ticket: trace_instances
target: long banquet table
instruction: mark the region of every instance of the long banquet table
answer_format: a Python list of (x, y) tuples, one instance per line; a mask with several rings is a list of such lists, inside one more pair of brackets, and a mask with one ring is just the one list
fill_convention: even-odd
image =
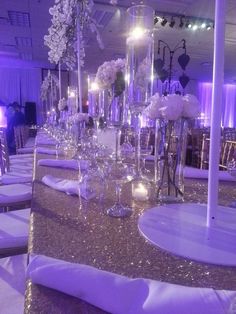
[[(69, 261), (90, 265), (108, 271), (131, 277), (144, 277), (188, 286), (205, 287), (211, 287), (217, 289), (231, 289), (236, 290), (236, 267), (225, 267), (201, 263), (175, 256), (156, 247), (147, 242), (139, 233), (137, 223), (139, 217), (145, 209), (156, 206), (153, 202), (140, 203), (130, 200), (131, 190), (129, 183), (123, 191), (122, 198), (134, 208), (134, 212), (131, 217), (123, 219), (112, 218), (104, 214), (104, 209), (114, 202), (113, 191), (108, 191), (104, 202), (99, 204), (92, 201), (80, 201), (78, 197), (70, 196), (45, 186), (41, 181), (42, 177), (47, 174), (63, 178), (74, 179), (78, 176), (77, 171), (73, 170), (35, 166), (33, 191), (32, 210), (30, 222), (29, 253), (40, 254)], [(28, 281), (27, 286), (25, 306), (25, 313), (106, 313), (78, 299), (39, 285), (35, 285)], [(186, 179), (185, 202), (206, 202), (207, 196), (207, 180)], [(236, 199), (236, 187), (235, 182), (222, 182), (219, 188), (219, 204), (226, 205)], [(56, 158), (41, 154), (37, 154), (35, 161), (35, 165), (40, 158)]]

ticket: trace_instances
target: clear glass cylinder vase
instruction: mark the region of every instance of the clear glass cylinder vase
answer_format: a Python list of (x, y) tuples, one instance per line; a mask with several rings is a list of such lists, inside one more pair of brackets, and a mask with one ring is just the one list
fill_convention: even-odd
[(107, 126), (120, 127), (122, 126), (123, 122), (123, 116), (124, 98), (124, 94), (122, 93), (121, 95), (117, 96), (116, 97), (113, 89), (109, 96), (107, 115)]
[(186, 149), (188, 125), (186, 119), (180, 119), (173, 121), (161, 119), (156, 119), (155, 142), (155, 178), (157, 189), (157, 197), (160, 202), (181, 202), (184, 198), (184, 177), (183, 173), (186, 156)]
[(126, 42), (126, 93), (127, 101), (131, 110), (135, 114), (139, 114), (148, 103), (149, 98), (152, 95), (153, 71), (154, 43), (153, 35), (154, 15), (154, 11), (151, 7), (144, 5), (139, 5), (131, 7), (127, 11), (127, 18), (128, 36)]
[(94, 75), (89, 75), (88, 78), (88, 113), (90, 117), (92, 117), (96, 127), (96, 129), (98, 125), (98, 121), (101, 114), (100, 110), (99, 93), (99, 87), (95, 79), (96, 79), (96, 76)]

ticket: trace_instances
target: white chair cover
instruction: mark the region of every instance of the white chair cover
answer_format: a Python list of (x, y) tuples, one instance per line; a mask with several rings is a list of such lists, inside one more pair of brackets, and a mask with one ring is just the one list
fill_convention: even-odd
[(24, 183), (28, 183), (32, 182), (32, 171), (28, 171), (20, 172), (14, 171), (5, 174), (0, 177), (0, 180), (1, 184), (11, 184)]
[(11, 203), (15, 203), (27, 201), (31, 200), (32, 196), (32, 188), (30, 184), (14, 184), (10, 185), (0, 186), (0, 204), (3, 205)]
[(27, 261), (27, 254), (18, 255), (0, 259), (0, 313), (5, 314), (24, 314), (24, 295), (26, 287), (26, 282), (25, 277)]
[(34, 147), (23, 147), (25, 148), (21, 148), (17, 149), (17, 152), (20, 154), (27, 154), (35, 152), (34, 151)]
[[(29, 224), (30, 212), (30, 208), (19, 210), (14, 211), (10, 211), (6, 213), (0, 213), (0, 249), (23, 247), (27, 246), (28, 242)], [(1, 314), (1, 309), (0, 312)]]
[(25, 154), (22, 156), (18, 154), (19, 155), (13, 155), (9, 156), (9, 159), (13, 161), (15, 159), (29, 158), (33, 158), (33, 154), (32, 154), (28, 153), (30, 154)]

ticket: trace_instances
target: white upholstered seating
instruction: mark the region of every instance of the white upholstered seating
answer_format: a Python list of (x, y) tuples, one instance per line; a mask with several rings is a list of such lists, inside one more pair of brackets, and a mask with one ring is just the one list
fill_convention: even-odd
[(4, 249), (24, 247), (27, 247), (28, 243), (29, 224), (30, 212), (30, 208), (25, 209), (12, 211), (4, 213), (0, 213), (0, 252)]
[(4, 130), (0, 130), (0, 149), (0, 154), (1, 172), (0, 183), (3, 184), (12, 184), (19, 183), (32, 182), (33, 159), (32, 155), (25, 157), (22, 158), (23, 154), (22, 156), (18, 155), (18, 159), (17, 157), (11, 158), (9, 157), (7, 145), (6, 140), (6, 135)]
[(5, 206), (9, 206), (12, 204), (17, 203), (30, 201), (32, 197), (32, 186), (29, 184), (13, 184), (9, 185), (4, 185), (0, 186), (0, 205)]
[(26, 286), (26, 278), (25, 274), (26, 272), (27, 258), (27, 254), (23, 254), (0, 259), (0, 313), (5, 314), (24, 314), (24, 297)]

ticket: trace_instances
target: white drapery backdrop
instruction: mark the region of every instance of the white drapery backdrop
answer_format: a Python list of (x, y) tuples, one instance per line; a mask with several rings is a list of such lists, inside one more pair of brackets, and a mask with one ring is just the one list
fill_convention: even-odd
[[(223, 89), (223, 93), (222, 114), (221, 123), (223, 127), (236, 127), (236, 85), (226, 84), (225, 84)], [(210, 126), (211, 111), (212, 91), (212, 83), (199, 83), (199, 98), (201, 105), (201, 112), (202, 116), (201, 123), (202, 121), (202, 126)]]
[(21, 69), (19, 68), (15, 69), (11, 68), (0, 68), (0, 101), (6, 105), (15, 101), (19, 103), (24, 106), (26, 102), (36, 102), (37, 118), (37, 123), (41, 125), (42, 119), (42, 106), (40, 98), (40, 88), (42, 80), (42, 73), (40, 68), (25, 68)]

